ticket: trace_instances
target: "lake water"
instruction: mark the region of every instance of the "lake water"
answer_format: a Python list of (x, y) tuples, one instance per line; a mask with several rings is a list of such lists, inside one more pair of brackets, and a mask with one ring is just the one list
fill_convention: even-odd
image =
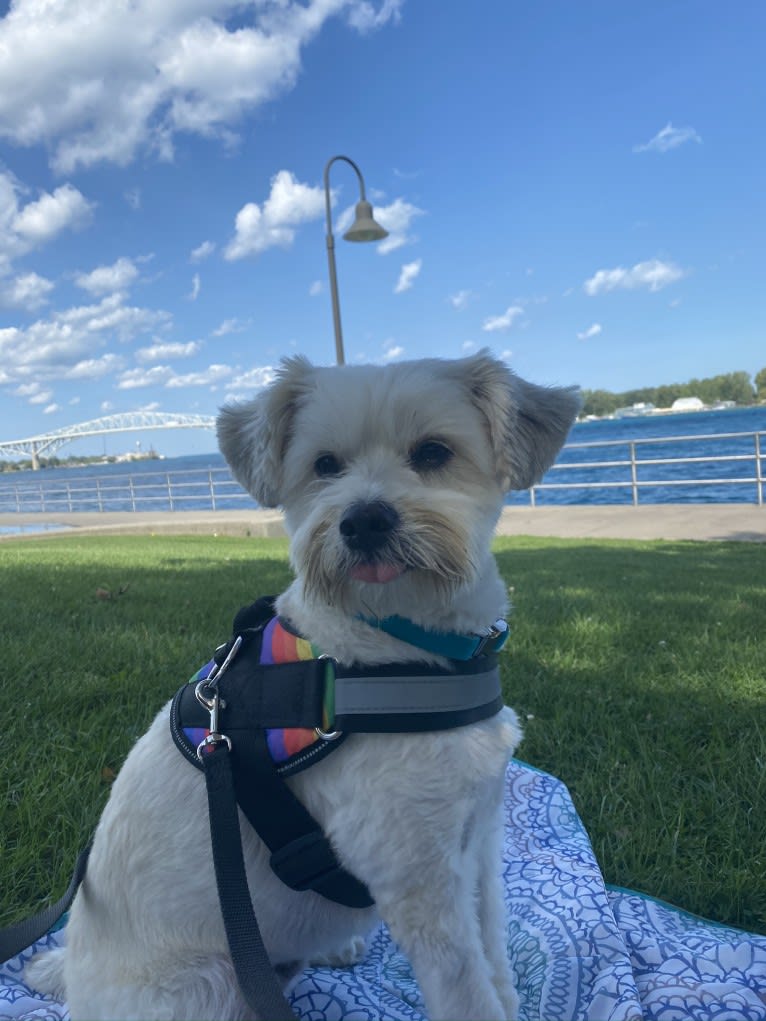
[[(631, 504), (631, 468), (628, 463), (599, 468), (603, 462), (630, 461), (630, 441), (636, 441), (637, 477), (640, 503), (689, 502), (757, 502), (756, 483), (741, 485), (733, 480), (756, 477), (754, 432), (766, 432), (766, 407), (749, 408), (576, 423), (554, 469), (548, 472), (542, 483), (568, 488), (538, 488), (535, 495), (537, 504)], [(0, 473), (0, 512), (111, 510), (211, 510), (211, 491), (216, 509), (237, 509), (256, 505), (231, 478), (220, 453), (139, 462)], [(651, 459), (700, 458), (687, 464), (651, 464)], [(508, 498), (510, 504), (529, 504), (529, 493), (517, 493)], [(762, 476), (766, 476), (766, 435), (761, 436)], [(707, 484), (681, 487), (673, 484), (685, 479), (705, 480)], [(703, 458), (729, 456), (732, 461), (712, 463)], [(598, 482), (602, 488), (586, 489), (582, 484)], [(669, 438), (667, 443), (645, 443), (658, 438)], [(723, 434), (744, 433), (741, 437), (722, 438)], [(161, 431), (155, 443), (161, 451)], [(692, 441), (683, 438), (691, 436), (703, 437)]]

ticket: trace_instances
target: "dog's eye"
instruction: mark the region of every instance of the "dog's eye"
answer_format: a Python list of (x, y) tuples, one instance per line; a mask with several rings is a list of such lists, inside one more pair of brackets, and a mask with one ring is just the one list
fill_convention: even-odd
[(335, 476), (341, 473), (342, 469), (341, 461), (334, 455), (329, 453), (320, 455), (316, 460), (314, 464), (315, 473), (322, 478)]
[(412, 449), (409, 459), (410, 464), (413, 469), (419, 472), (435, 471), (443, 467), (452, 458), (453, 453), (444, 443), (434, 440), (429, 440), (421, 443)]

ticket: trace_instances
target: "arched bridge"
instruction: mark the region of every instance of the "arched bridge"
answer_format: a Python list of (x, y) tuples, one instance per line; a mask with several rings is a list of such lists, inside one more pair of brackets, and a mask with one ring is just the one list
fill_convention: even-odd
[(0, 454), (27, 455), (31, 457), (33, 469), (39, 469), (39, 455), (53, 453), (68, 442), (88, 436), (95, 436), (110, 433), (157, 429), (184, 428), (200, 428), (213, 430), (215, 426), (215, 416), (209, 416), (179, 413), (144, 412), (140, 411), (110, 415), (47, 433), (19, 440), (0, 442)]

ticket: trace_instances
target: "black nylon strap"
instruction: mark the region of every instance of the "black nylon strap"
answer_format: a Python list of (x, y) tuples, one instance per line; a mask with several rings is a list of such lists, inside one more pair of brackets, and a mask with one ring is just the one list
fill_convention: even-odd
[(64, 895), (56, 902), (35, 915), (16, 924), (0, 930), (0, 962), (5, 962), (30, 946), (45, 935), (69, 908), (84, 877), (91, 846), (89, 844), (79, 855), (72, 878)]
[(219, 745), (203, 756), (209, 809), (210, 829), (218, 895), (231, 956), (240, 989), (246, 1001), (257, 1017), (274, 1021), (295, 1021), (295, 1016), (286, 1000), (265, 948), (251, 901), (244, 864), (240, 828), (229, 753), (224, 745)]
[(271, 868), (285, 884), (296, 890), (312, 890), (331, 900), (349, 907), (362, 908), (371, 906), (374, 902), (366, 886), (339, 864), (331, 845), (320, 826), (278, 774), (269, 752), (264, 731), (253, 729), (238, 735), (232, 754), (235, 791), (239, 805), (248, 820), (271, 852)]

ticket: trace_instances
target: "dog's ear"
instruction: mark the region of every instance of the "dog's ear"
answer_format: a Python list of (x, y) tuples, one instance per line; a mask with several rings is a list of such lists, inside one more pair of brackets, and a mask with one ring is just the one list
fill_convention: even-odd
[(251, 401), (222, 406), (216, 423), (219, 446), (237, 481), (250, 492), (261, 506), (276, 507), (281, 503), (282, 473), (282, 461), (290, 438), (293, 416), (300, 401), (313, 387), (314, 367), (303, 356), (283, 360), (274, 381)]
[(485, 350), (463, 361), (468, 370), (466, 377), (471, 388), (472, 399), (486, 417), (497, 466), (498, 479), (504, 491), (526, 489), (537, 482), (554, 461), (581, 407), (581, 397), (577, 387), (564, 388), (539, 386), (525, 381)]

